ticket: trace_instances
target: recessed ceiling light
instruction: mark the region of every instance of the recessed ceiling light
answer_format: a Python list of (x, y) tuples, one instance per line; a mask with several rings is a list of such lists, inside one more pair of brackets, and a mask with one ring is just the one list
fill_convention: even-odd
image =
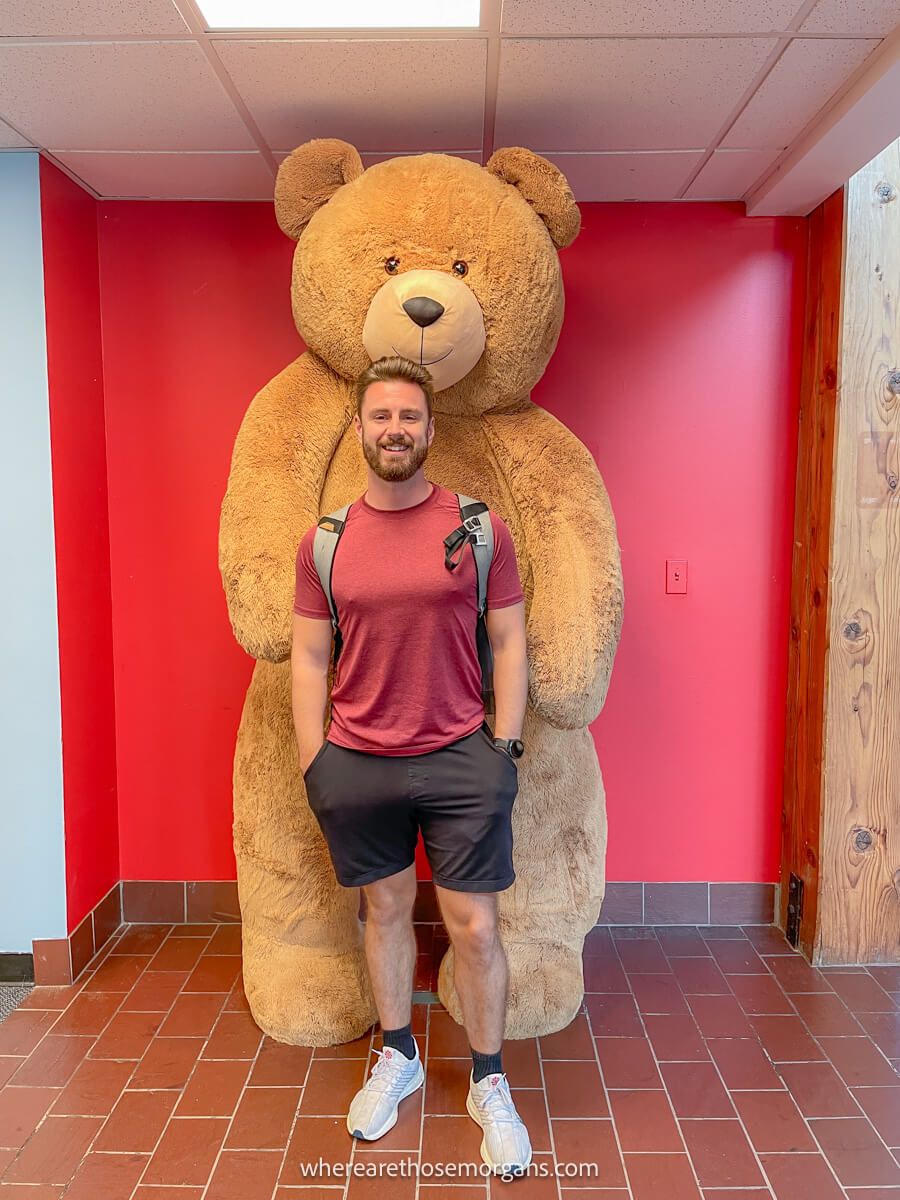
[(478, 28), (480, 20), (480, 0), (353, 0), (264, 0), (199, 0), (199, 6), (209, 29), (282, 29), (286, 30), (364, 28)]

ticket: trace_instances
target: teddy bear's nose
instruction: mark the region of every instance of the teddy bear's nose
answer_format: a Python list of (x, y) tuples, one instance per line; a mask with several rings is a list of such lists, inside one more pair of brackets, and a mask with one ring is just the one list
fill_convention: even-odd
[(418, 326), (425, 328), (438, 320), (445, 311), (443, 306), (431, 298), (424, 296), (416, 296), (403, 303), (403, 307), (407, 314)]

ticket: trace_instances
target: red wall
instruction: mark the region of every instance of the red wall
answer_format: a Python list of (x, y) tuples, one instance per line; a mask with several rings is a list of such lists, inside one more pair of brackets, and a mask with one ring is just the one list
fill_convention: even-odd
[(254, 393), (303, 349), (292, 323), (288, 290), (292, 245), (276, 227), (271, 205), (255, 203), (196, 203), (104, 202), (100, 207), (100, 250), (103, 304), (120, 811), (120, 866), (123, 879), (234, 879), (232, 844), (232, 763), (234, 742), (252, 663), (233, 639), (217, 564), (218, 519), (234, 441), (243, 414)]
[(59, 633), (68, 928), (70, 932), (119, 879), (116, 756), (104, 406), (97, 236), (97, 205), (93, 198), (42, 158), (40, 176)]
[[(777, 876), (795, 442), (806, 229), (801, 219), (746, 219), (736, 204), (585, 204), (582, 236), (563, 255), (568, 311), (558, 352), (534, 396), (592, 448), (609, 489), (617, 517), (626, 588), (625, 624), (607, 705), (594, 727), (609, 795), (609, 880), (775, 880)], [(236, 430), (253, 393), (302, 349), (291, 321), (288, 289), (292, 246), (278, 231), (268, 204), (105, 202), (99, 208), (117, 735), (121, 877), (128, 879), (233, 879), (230, 761), (251, 663), (232, 639), (217, 567), (218, 515)], [(664, 595), (664, 558), (689, 559), (689, 595)]]
[[(615, 880), (776, 881), (779, 877), (782, 778), (793, 519), (807, 233), (804, 218), (745, 218), (738, 203), (582, 205), (583, 233), (563, 255), (567, 308), (559, 347), (535, 395), (592, 450), (611, 496), (622, 546), (626, 617), (607, 703), (593, 728), (609, 800), (608, 879)], [(688, 595), (665, 594), (665, 559), (688, 559)]]

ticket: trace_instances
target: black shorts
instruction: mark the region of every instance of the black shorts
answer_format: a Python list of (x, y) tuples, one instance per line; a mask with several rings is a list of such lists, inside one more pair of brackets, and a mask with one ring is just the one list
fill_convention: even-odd
[(303, 775), (310, 807), (322, 828), (338, 881), (345, 887), (357, 887), (397, 873), (413, 864), (420, 827), (434, 882), (449, 889), (476, 892), (503, 891), (514, 882), (511, 812), (518, 788), (518, 767), (506, 752), (495, 746), (486, 722), (475, 731), (438, 750), (411, 756), (374, 755), (326, 741)]

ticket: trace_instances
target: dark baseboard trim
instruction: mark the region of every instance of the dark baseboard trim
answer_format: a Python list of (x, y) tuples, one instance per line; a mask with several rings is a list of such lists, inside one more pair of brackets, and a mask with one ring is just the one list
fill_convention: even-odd
[(678, 924), (720, 926), (774, 923), (776, 883), (736, 882), (701, 882), (618, 882), (608, 883), (598, 923), (606, 925), (655, 925)]
[[(612, 882), (607, 885), (598, 925), (663, 925), (667, 924), (716, 925), (772, 924), (775, 911), (775, 883), (737, 882)], [(122, 920), (128, 923), (211, 923), (240, 921), (237, 885), (235, 881), (125, 881), (122, 885)], [(439, 922), (441, 918), (432, 880), (419, 880), (413, 920), (420, 922)], [(365, 912), (364, 894), (361, 890), (360, 914)]]
[[(708, 926), (766, 925), (774, 923), (776, 883), (748, 882), (609, 882), (605, 894), (597, 924), (613, 926), (693, 925)], [(423, 922), (440, 922), (441, 916), (432, 881), (419, 880), (413, 920)]]
[(25, 952), (10, 952), (8, 953), (0, 953), (0, 983), (17, 983), (32, 982), (34, 978), (34, 968), (33, 955)]
[(76, 980), (91, 960), (122, 923), (121, 883), (117, 883), (83, 919), (73, 932), (64, 938), (33, 940), (33, 977), (36, 985), (68, 985)]
[[(15, 975), (15, 981), (33, 979), (37, 985), (65, 985), (74, 982), (121, 924), (240, 923), (237, 881), (123, 881), (115, 885), (67, 938), (33, 941), (33, 955), (22, 954), (0, 955), (0, 980), (5, 969), (22, 972), (31, 969), (31, 975)], [(691, 881), (687, 882), (608, 882), (597, 925), (614, 926), (690, 925), (719, 927), (774, 924), (777, 883)], [(432, 880), (419, 880), (413, 920), (419, 923), (441, 923), (441, 916)], [(365, 895), (360, 889), (360, 916), (365, 917)], [(8, 966), (9, 960), (28, 960)]]
[(236, 881), (122, 881), (122, 920), (127, 923), (233, 923), (241, 920)]

